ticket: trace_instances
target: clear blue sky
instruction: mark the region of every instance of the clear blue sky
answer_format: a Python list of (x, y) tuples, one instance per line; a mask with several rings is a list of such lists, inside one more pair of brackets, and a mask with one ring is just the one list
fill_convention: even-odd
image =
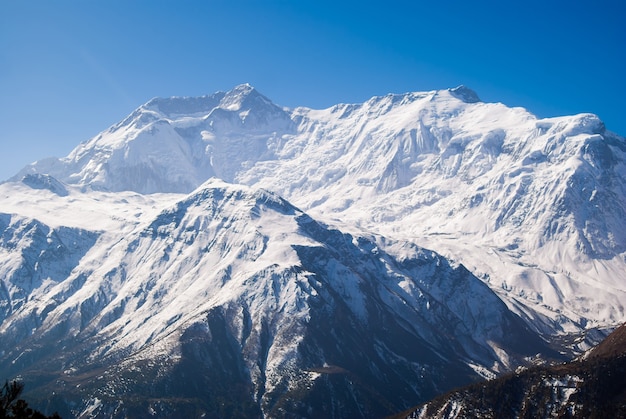
[(100, 133), (154, 96), (200, 96), (248, 82), (279, 105), (324, 108), (340, 102), (361, 102), (375, 95), (446, 88), (464, 84), (475, 90), (483, 100), (524, 107), (542, 117), (588, 112), (599, 114), (609, 129), (626, 137), (625, 101), (626, 93), (626, 2), (620, 0), (432, 1), (358, 1), (294, 0), (290, 1), (90, 0), (0, 0), (0, 180), (8, 178), (29, 162), (49, 156), (65, 156), (79, 143)]

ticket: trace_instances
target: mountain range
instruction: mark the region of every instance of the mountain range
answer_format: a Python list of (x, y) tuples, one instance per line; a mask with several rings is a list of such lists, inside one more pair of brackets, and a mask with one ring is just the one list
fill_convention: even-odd
[(533, 364), (571, 359), (597, 343), (626, 318), (626, 140), (607, 130), (595, 114), (539, 119), (524, 109), (483, 102), (468, 87), (375, 97), (362, 104), (340, 104), (324, 110), (281, 108), (248, 84), (207, 96), (152, 99), (116, 125), (76, 147), (67, 157), (43, 159), (28, 166), (0, 186), (0, 332), (0, 376), (21, 377), (39, 405), (67, 416), (96, 417), (200, 416), (233, 417), (376, 417), (395, 413), (457, 386)]

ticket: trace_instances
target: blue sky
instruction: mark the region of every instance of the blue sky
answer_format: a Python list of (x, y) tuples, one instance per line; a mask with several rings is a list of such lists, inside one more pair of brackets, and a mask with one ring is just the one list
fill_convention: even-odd
[(279, 105), (324, 108), (340, 102), (362, 102), (375, 95), (446, 88), (464, 84), (475, 90), (483, 100), (524, 107), (541, 117), (590, 112), (598, 114), (610, 129), (626, 137), (625, 99), (626, 95), (626, 2), (616, 0), (470, 1), (294, 1), (87, 0), (0, 0), (0, 179), (8, 178), (29, 162), (49, 156), (65, 156), (78, 144), (100, 133), (155, 96), (200, 96), (248, 82)]

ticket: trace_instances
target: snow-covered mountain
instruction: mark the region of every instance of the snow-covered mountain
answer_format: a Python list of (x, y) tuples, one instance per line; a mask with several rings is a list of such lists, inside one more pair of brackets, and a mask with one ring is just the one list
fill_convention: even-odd
[[(393, 413), (459, 383), (511, 369), (537, 356), (554, 356), (543, 342), (564, 353), (578, 353), (626, 318), (626, 140), (608, 131), (594, 114), (538, 119), (523, 109), (483, 102), (468, 88), (375, 97), (362, 104), (343, 104), (322, 110), (281, 108), (247, 84), (200, 98), (152, 99), (126, 119), (78, 147), (65, 158), (36, 161), (0, 187), (1, 258), (0, 335), (13, 346), (0, 354), (0, 370), (4, 375), (46, 370), (66, 386), (66, 395), (77, 403), (74, 412), (112, 414), (111, 400), (126, 393), (125, 411), (181, 412), (195, 404), (204, 412), (215, 410), (205, 391), (240, 402), (245, 415), (283, 416), (287, 412), (367, 415)], [(200, 372), (187, 393), (172, 388), (192, 371)], [(134, 390), (158, 404), (130, 406)], [(60, 342), (58, 351), (50, 351), (51, 342)], [(230, 366), (217, 373), (214, 365)]]
[(448, 90), (375, 97), (363, 104), (339, 105), (323, 110), (279, 108), (249, 85), (241, 85), (229, 92), (198, 98), (153, 99), (119, 124), (76, 148), (67, 158), (39, 161), (21, 171), (13, 181), (33, 173), (49, 174), (62, 182), (110, 191), (163, 192), (188, 193), (213, 175), (230, 182), (266, 188), (289, 200), (312, 215), (346, 229), (374, 232), (416, 242), (462, 263), (504, 297), (508, 305), (542, 333), (576, 333), (592, 327), (609, 327), (625, 319), (626, 283), (626, 192), (625, 139), (609, 132), (596, 116), (588, 114), (540, 120), (525, 110), (494, 103), (482, 103), (474, 92), (464, 87)]
[[(2, 216), (3, 315), (0, 336), (4, 344), (0, 357), (0, 375), (21, 375), (50, 391), (63, 394), (66, 413), (77, 414), (110, 416), (117, 412), (144, 417), (150, 409), (165, 415), (189, 413), (184, 405), (193, 404), (193, 414), (215, 413), (218, 400), (227, 400), (227, 409), (240, 409), (244, 416), (298, 414), (313, 416), (380, 416), (410, 405), (416, 397), (429, 398), (446, 389), (523, 363), (537, 354), (555, 355), (488, 287), (461, 266), (454, 266), (438, 255), (405, 242), (386, 243), (404, 256), (388, 254), (367, 237), (356, 237), (324, 226), (281, 198), (266, 191), (210, 180), (195, 191), (141, 222), (130, 234), (48, 226), (40, 221), (6, 214)], [(109, 199), (130, 199), (92, 193), (93, 202), (66, 202), (66, 214), (73, 213), (73, 206), (110, 207)], [(37, 189), (42, 198), (59, 203), (79, 193), (69, 187), (68, 197)], [(2, 191), (19, 195), (27, 185), (4, 184)]]

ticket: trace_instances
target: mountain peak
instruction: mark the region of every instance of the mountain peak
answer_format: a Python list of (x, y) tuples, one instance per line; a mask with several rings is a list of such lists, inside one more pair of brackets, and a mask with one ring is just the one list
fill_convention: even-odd
[(269, 99), (257, 91), (254, 87), (247, 83), (238, 85), (224, 95), (220, 102), (219, 107), (225, 109), (233, 111), (237, 111), (249, 109), (256, 106), (259, 104), (275, 106)]
[(248, 83), (243, 83), (234, 87), (231, 91), (232, 92), (241, 92), (246, 94), (252, 92), (257, 90), (253, 87), (253, 86)]

